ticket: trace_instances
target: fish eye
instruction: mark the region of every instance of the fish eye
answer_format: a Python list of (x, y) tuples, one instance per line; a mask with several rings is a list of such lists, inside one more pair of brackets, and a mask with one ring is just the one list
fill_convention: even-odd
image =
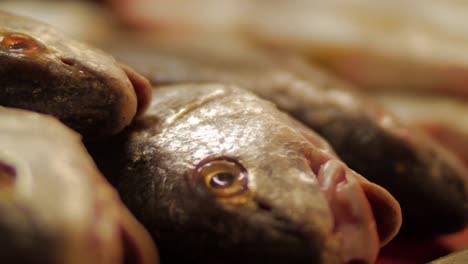
[(41, 44), (33, 38), (24, 34), (20, 33), (6, 33), (4, 34), (0, 33), (0, 46), (12, 53), (27, 54), (33, 54), (42, 50), (43, 48)]
[(248, 191), (248, 182), (246, 170), (238, 163), (232, 160), (225, 158), (221, 158), (213, 160), (209, 160), (200, 164), (196, 170), (198, 178), (202, 180), (207, 189), (209, 189), (212, 193), (221, 198), (227, 198), (237, 196)]

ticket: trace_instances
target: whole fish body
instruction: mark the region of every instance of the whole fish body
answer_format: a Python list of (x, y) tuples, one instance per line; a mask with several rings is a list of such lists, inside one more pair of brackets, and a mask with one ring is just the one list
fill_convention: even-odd
[(374, 263), (379, 247), (389, 241), (397, 232), (401, 223), (400, 207), (391, 195), (381, 187), (369, 182), (350, 169), (338, 159), (329, 145), (319, 136), (266, 101), (242, 89), (230, 85), (214, 84), (188, 84), (159, 87), (153, 90), (153, 101), (149, 111), (122, 134), (108, 142), (95, 143), (89, 148), (100, 168), (118, 190), (124, 202), (151, 233), (160, 251), (162, 262), (196, 263)]
[(419, 236), (427, 236), (459, 230), (466, 226), (468, 215), (468, 173), (461, 162), (450, 152), (410, 125), (406, 125), (384, 108), (356, 91), (350, 86), (313, 67), (296, 56), (277, 50), (273, 52), (264, 52), (236, 39), (223, 36), (217, 38), (199, 37), (204, 41), (195, 41), (189, 37), (183, 37), (174, 41), (159, 40), (155, 42), (145, 41), (146, 45), (137, 39), (132, 43), (114, 47), (109, 49), (115, 56), (136, 68), (153, 82), (155, 86), (173, 83), (200, 82), (214, 81), (239, 85), (275, 103), (279, 107), (307, 125), (328, 140), (339, 156), (353, 169), (373, 182), (379, 184), (391, 192), (401, 204), (404, 220), (402, 232)]
[(0, 107), (0, 263), (45, 264), (103, 263), (116, 264), (137, 263), (152, 264), (157, 263), (157, 255), (153, 242), (145, 230), (128, 211), (121, 202), (116, 192), (101, 175), (81, 142), (80, 136), (52, 117), (27, 111)]
[(119, 64), (110, 56), (101, 51), (67, 37), (50, 26), (35, 20), (0, 11), (0, 105), (31, 110), (53, 115), (88, 139), (97, 139), (112, 135), (120, 131), (132, 121), (137, 112), (143, 112), (148, 103), (150, 96), (151, 88), (145, 79), (129, 68)]

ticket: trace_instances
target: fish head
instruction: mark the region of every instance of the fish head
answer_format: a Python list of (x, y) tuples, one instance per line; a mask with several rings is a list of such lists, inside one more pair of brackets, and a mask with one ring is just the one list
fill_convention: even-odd
[(82, 263), (99, 264), (124, 264), (128, 263), (147, 264), (157, 263), (157, 257), (153, 242), (145, 230), (128, 211), (121, 202), (116, 192), (104, 179), (95, 166), (81, 142), (81, 137), (52, 117), (27, 111), (0, 107), (0, 248), (0, 263), (53, 263), (75, 264)]
[(54, 115), (63, 122), (87, 137), (96, 138), (117, 133), (130, 123), (137, 112), (143, 112), (148, 105), (151, 92), (151, 86), (147, 80), (128, 67), (118, 64), (112, 57), (97, 49), (80, 42), (76, 41), (57, 31), (49, 25), (31, 19), (0, 11), (0, 72), (1, 80), (0, 105), (21, 108)]
[[(393, 237), (401, 224), (400, 209), (394, 198), (383, 189), (362, 179), (337, 158), (327, 143), (315, 133), (307, 129), (287, 115), (277, 110), (274, 105), (236, 87), (214, 84), (194, 85), (182, 85), (155, 89), (153, 103), (144, 122), (152, 123), (149, 129), (143, 129), (133, 134), (136, 143), (130, 146), (134, 163), (129, 167), (135, 175), (146, 175), (143, 180), (139, 176), (125, 177), (120, 185), (124, 199), (136, 215), (149, 229), (160, 246), (163, 260), (165, 256), (184, 258), (193, 262), (212, 261), (257, 263), (261, 261), (277, 263), (374, 263), (380, 244)], [(367, 192), (373, 195), (381, 209), (374, 210)], [(395, 219), (382, 228), (376, 220), (390, 218)], [(136, 185), (140, 186), (138, 198), (125, 199), (135, 193)]]

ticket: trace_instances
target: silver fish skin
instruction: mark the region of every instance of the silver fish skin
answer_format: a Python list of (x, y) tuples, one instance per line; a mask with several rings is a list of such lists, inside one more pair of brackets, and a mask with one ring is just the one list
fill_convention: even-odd
[(109, 47), (109, 51), (121, 60), (133, 66), (152, 81), (155, 86), (177, 83), (196, 82), (200, 83), (213, 81), (239, 85), (270, 101), (317, 132), (329, 142), (343, 161), (351, 168), (370, 180), (386, 188), (402, 205), (404, 222), (400, 233), (414, 237), (424, 237), (461, 230), (468, 224), (468, 171), (460, 160), (452, 153), (412, 125), (403, 122), (389, 111), (368, 97), (356, 91), (356, 88), (338, 79), (305, 61), (301, 57), (284, 50), (267, 50), (259, 49), (244, 41), (224, 35), (199, 36), (195, 41), (192, 37), (178, 37), (175, 41), (169, 38), (155, 41), (148, 37), (144, 42), (136, 38), (130, 43), (123, 43)]
[(81, 263), (98, 264), (158, 264), (157, 251), (150, 237), (144, 228), (130, 213), (121, 202), (117, 193), (99, 172), (83, 145), (80, 136), (53, 117), (22, 110), (0, 107), (0, 263), (45, 264), (77, 264)]
[(21, 108), (53, 115), (60, 119), (64, 123), (80, 133), (87, 139), (96, 139), (112, 135), (120, 131), (131, 122), (138, 112), (143, 112), (149, 102), (151, 88), (146, 79), (139, 75), (128, 67), (122, 67), (109, 55), (97, 49), (71, 39), (48, 25), (35, 20), (0, 11), (0, 105), (10, 107)]
[(96, 143), (88, 148), (104, 174), (118, 190), (124, 202), (132, 212), (149, 230), (159, 247), (162, 262), (197, 263), (374, 263), (379, 247), (394, 237), (401, 223), (401, 210), (395, 199), (384, 189), (364, 179), (339, 160), (325, 140), (286, 114), (280, 111), (271, 103), (235, 86), (213, 83), (165, 86), (154, 89), (152, 105), (146, 115), (139, 119), (122, 134), (108, 142)]

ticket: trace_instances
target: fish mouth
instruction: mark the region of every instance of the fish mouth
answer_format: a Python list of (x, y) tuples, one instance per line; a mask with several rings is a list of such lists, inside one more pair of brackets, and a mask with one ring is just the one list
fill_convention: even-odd
[(337, 160), (331, 159), (321, 166), (317, 176), (318, 182), (323, 193), (328, 203), (334, 219), (334, 223), (332, 235), (338, 243), (338, 252), (344, 264), (370, 264), (375, 262), (380, 246), (379, 237), (376, 223), (370, 203), (355, 175), (341, 162)]
[(147, 79), (138, 73), (130, 67), (124, 64), (119, 64), (120, 68), (124, 71), (131, 83), (135, 92), (137, 99), (137, 116), (142, 115), (149, 107), (151, 102), (152, 94), (152, 86), (148, 79)]

